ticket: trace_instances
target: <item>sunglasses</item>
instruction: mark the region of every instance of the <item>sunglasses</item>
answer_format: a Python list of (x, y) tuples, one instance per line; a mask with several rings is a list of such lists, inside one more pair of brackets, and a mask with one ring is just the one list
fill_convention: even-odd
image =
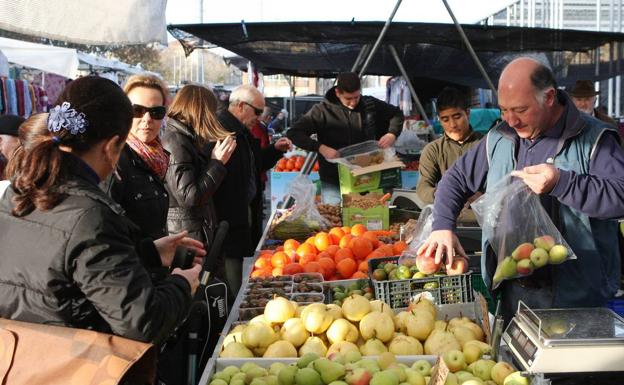
[(142, 118), (147, 111), (152, 119), (160, 120), (164, 118), (166, 114), (166, 107), (164, 106), (147, 107), (136, 104), (132, 104), (133, 112), (133, 118)]
[(242, 102), (247, 105), (253, 109), (256, 116), (260, 116), (262, 114), (263, 110), (263, 109), (256, 108), (256, 107), (251, 104), (247, 102)]

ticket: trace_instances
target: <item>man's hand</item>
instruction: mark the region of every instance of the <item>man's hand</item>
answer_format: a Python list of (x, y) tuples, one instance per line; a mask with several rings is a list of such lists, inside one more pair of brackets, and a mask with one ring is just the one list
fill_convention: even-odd
[(391, 133), (388, 133), (384, 135), (379, 139), (378, 143), (381, 148), (387, 148), (393, 145), (396, 139), (395, 135)]
[(194, 295), (199, 285), (199, 275), (202, 270), (202, 266), (196, 263), (192, 268), (188, 269), (184, 269), (176, 268), (172, 271), (172, 275), (179, 275), (185, 278), (188, 282), (190, 286), (191, 290), (191, 295)]
[(543, 163), (538, 165), (525, 167), (522, 171), (513, 171), (510, 175), (521, 178), (531, 190), (537, 194), (542, 194), (551, 192), (559, 179), (560, 173), (558, 169), (551, 165)]
[(284, 137), (277, 140), (274, 145), (275, 149), (282, 152), (286, 152), (292, 149), (292, 144), (291, 140), (285, 137)]
[(442, 263), (444, 255), (446, 255), (446, 264), (452, 264), (454, 255), (458, 255), (467, 259), (465, 252), (454, 232), (450, 230), (436, 230), (438, 231), (433, 231), (421, 247), (417, 251), (418, 255), (424, 254), (429, 257), (435, 257), (435, 263)]
[(339, 158), (340, 156), (339, 152), (336, 150), (328, 146), (321, 144), (318, 151), (325, 159), (332, 159)]
[(166, 267), (171, 266), (177, 246), (183, 246), (195, 251), (196, 255), (194, 259), (196, 264), (198, 261), (197, 256), (202, 257), (206, 255), (206, 253), (201, 242), (187, 236), (189, 232), (183, 231), (177, 234), (163, 237), (153, 241), (160, 255), (162, 265)]

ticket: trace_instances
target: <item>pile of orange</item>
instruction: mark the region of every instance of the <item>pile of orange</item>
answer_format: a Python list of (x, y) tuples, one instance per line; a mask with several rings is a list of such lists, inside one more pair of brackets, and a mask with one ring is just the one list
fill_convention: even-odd
[[(277, 163), (273, 171), (280, 172), (299, 172), (303, 166), (305, 161), (305, 157), (303, 156), (293, 155), (293, 156), (281, 158)], [(313, 167), (313, 171), (318, 171), (318, 160)]]
[(399, 241), (392, 244), (385, 244), (378, 239), (377, 232), (368, 230), (362, 224), (357, 224), (352, 227), (335, 227), (326, 232), (319, 232), (302, 243), (293, 239), (289, 239), (281, 246), (274, 250), (262, 250), (255, 263), (252, 277), (261, 277), (283, 275), (289, 275), (306, 272), (317, 272), (322, 274), (325, 280), (357, 279), (368, 277), (368, 259), (399, 255), (408, 247), (404, 241)]

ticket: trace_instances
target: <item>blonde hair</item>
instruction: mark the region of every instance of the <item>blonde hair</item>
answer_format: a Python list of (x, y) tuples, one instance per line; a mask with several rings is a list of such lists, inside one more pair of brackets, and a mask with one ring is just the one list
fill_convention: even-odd
[(162, 96), (163, 105), (167, 105), (169, 96), (168, 88), (164, 81), (157, 77), (153, 75), (140, 74), (138, 75), (133, 75), (128, 78), (125, 84), (123, 89), (126, 95), (130, 93), (130, 91), (136, 88), (148, 88), (156, 90), (160, 92)]
[(184, 124), (194, 130), (202, 144), (223, 139), (233, 134), (223, 128), (217, 119), (215, 114), (218, 106), (218, 100), (212, 91), (205, 87), (197, 85), (186, 85), (178, 91), (169, 107), (168, 116)]

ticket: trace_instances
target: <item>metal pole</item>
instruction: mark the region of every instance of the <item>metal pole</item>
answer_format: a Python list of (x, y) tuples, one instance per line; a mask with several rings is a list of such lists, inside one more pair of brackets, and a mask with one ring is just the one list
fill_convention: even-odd
[(477, 66), (482, 75), (488, 84), (494, 95), (497, 99), (497, 92), (495, 87), (493, 83), (479, 59), (476, 54), (463, 29), (457, 20), (449, 5), (448, 4), (447, 0), (442, 0), (458, 31), (472, 58)]
[(430, 122), (428, 117), (418, 97), (410, 79), (402, 63), (394, 46), (390, 44), (388, 47), (402, 75), (405, 79), (408, 85), (411, 94), (414, 99), (416, 105), (419, 112), (422, 116), (424, 120), (428, 123)]
[(399, 7), (402, 1), (403, 0), (398, 0), (390, 16), (386, 22), (379, 35), (370, 52), (359, 73), (359, 77), (361, 78), (365, 72), (373, 57), (380, 45)]
[(364, 44), (361, 49), (351, 69), (351, 72), (355, 72), (357, 69), (357, 68), (362, 60), (362, 59), (366, 54), (367, 53), (370, 46), (369, 44)]

